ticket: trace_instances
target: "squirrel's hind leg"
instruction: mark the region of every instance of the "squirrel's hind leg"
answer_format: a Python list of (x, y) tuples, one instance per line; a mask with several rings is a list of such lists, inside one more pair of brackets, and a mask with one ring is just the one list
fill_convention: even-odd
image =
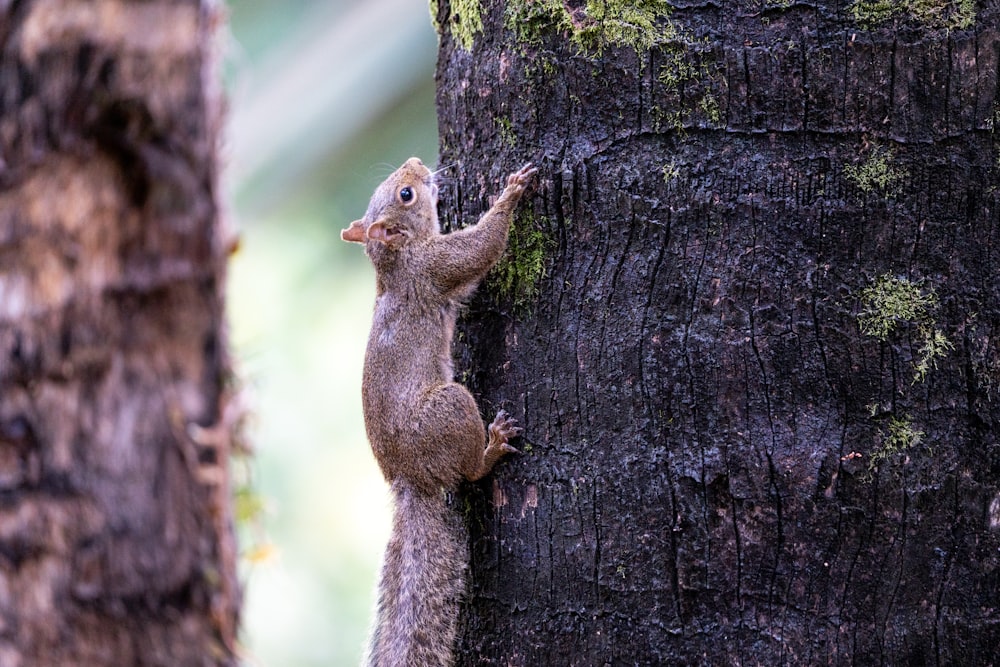
[(405, 477), (412, 479), (426, 489), (442, 486), (451, 489), (463, 478), (474, 482), (488, 474), (502, 456), (518, 451), (507, 442), (522, 431), (507, 413), (501, 410), (488, 428), (488, 436), (484, 444), (483, 424), (473, 396), (460, 383), (450, 382), (434, 388), (427, 393), (420, 411), (420, 418), (416, 421), (419, 458), (421, 466), (410, 474), (400, 473)]

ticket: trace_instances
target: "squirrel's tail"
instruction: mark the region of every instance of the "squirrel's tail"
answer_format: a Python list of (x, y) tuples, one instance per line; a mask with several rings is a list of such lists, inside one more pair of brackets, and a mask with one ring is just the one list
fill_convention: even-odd
[(396, 479), (391, 487), (395, 508), (391, 535), (386, 549), (379, 583), (376, 615), (364, 664), (370, 667), (433, 667), (451, 665), (460, 598), (464, 592), (468, 553), (466, 534), (460, 516), (448, 507), (443, 492), (427, 495), (405, 481)]

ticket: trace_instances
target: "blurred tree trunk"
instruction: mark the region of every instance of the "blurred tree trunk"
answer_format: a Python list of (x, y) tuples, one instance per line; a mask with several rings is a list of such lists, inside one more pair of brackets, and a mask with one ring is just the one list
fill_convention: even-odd
[(525, 427), (523, 452), (472, 493), (472, 595), (462, 614), (461, 664), (531, 665), (672, 664), (996, 664), (1000, 643), (1000, 207), (998, 199), (998, 6), (994, 0), (973, 3), (711, 2), (513, 0), (473, 3), (441, 0), (434, 14), (442, 34), (437, 77), (442, 164), (459, 162), (455, 184), (442, 197), (450, 226), (472, 223), (508, 172), (528, 159), (541, 164), (542, 186), (516, 224), (507, 258), (468, 309), (458, 352), (486, 416), (504, 405)]
[(233, 638), (239, 600), (227, 488), (226, 385), (228, 373), (222, 303), (225, 250), (217, 199), (217, 149), (221, 111), (213, 42), (220, 11), (213, 1), (25, 0), (0, 5), (0, 499), (0, 666), (233, 665)]

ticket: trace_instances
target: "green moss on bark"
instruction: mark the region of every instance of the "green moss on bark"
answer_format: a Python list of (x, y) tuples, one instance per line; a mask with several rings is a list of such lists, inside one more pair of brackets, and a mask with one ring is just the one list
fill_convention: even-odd
[(858, 319), (862, 333), (874, 337), (881, 342), (886, 342), (901, 324), (914, 324), (922, 341), (914, 362), (914, 382), (924, 382), (929, 371), (936, 367), (937, 360), (946, 355), (954, 346), (938, 327), (933, 315), (938, 303), (937, 295), (933, 289), (924, 290), (921, 286), (906, 279), (885, 274), (861, 292), (861, 310)]
[(898, 167), (894, 161), (892, 152), (887, 149), (876, 147), (864, 161), (856, 165), (847, 165), (843, 171), (845, 177), (852, 182), (865, 194), (879, 193), (883, 196), (888, 197), (894, 195), (900, 183), (906, 177), (906, 172)]
[(479, 0), (451, 0), (450, 5), (449, 28), (451, 33), (465, 51), (471, 51), (476, 35), (482, 33), (483, 27), (481, 6)]
[(608, 46), (628, 47), (638, 52), (647, 51), (654, 46), (674, 38), (675, 30), (668, 20), (670, 7), (665, 0), (589, 0), (582, 9), (570, 9), (560, 0), (512, 0), (507, 4), (506, 26), (516, 34), (518, 41), (529, 44), (539, 44), (545, 35), (553, 32), (569, 34), (569, 40), (585, 53), (598, 56)]
[(880, 431), (878, 444), (871, 452), (868, 459), (868, 476), (872, 476), (879, 465), (895, 458), (900, 454), (915, 448), (923, 442), (925, 437), (925, 432), (915, 427), (912, 419), (908, 414), (901, 417), (894, 416), (890, 417), (885, 429)]
[(926, 27), (934, 29), (968, 29), (974, 24), (976, 16), (975, 0), (856, 0), (850, 7), (851, 15), (860, 26), (867, 30), (875, 29), (888, 22), (900, 18), (909, 18)]
[(441, 30), (441, 27), (438, 21), (438, 13), (439, 9), (438, 0), (429, 0), (429, 9), (431, 21), (436, 33), (440, 34)]
[(537, 295), (541, 280), (545, 275), (547, 258), (551, 245), (550, 240), (538, 226), (545, 226), (545, 219), (541, 218), (536, 223), (531, 215), (523, 212), (516, 214), (511, 228), (507, 250), (496, 266), (491, 270), (488, 280), (490, 287), (503, 298), (511, 301), (515, 309), (524, 310)]

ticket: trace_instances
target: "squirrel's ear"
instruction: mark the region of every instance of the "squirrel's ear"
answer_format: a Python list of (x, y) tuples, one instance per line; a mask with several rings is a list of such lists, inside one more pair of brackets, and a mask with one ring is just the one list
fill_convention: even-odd
[(360, 220), (353, 221), (349, 227), (341, 231), (341, 236), (342, 240), (349, 242), (364, 243), (366, 240), (363, 220), (359, 219)]
[(383, 221), (379, 220), (373, 223), (368, 227), (367, 234), (368, 239), (378, 241), (390, 247), (398, 247), (404, 239), (404, 233), (397, 229), (389, 229)]

